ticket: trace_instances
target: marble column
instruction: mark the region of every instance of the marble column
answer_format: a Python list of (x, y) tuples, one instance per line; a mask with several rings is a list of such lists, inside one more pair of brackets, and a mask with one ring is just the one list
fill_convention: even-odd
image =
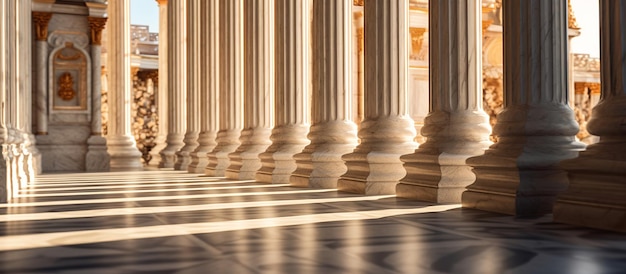
[(200, 28), (200, 24), (202, 19), (200, 5), (202, 0), (187, 0), (187, 83), (186, 96), (186, 132), (183, 141), (184, 145), (176, 154), (177, 158), (174, 167), (177, 170), (187, 170), (191, 161), (191, 153), (199, 146), (198, 139), (200, 131), (200, 92), (201, 70), (200, 62), (201, 38), (202, 34)]
[(176, 152), (180, 150), (184, 145), (183, 138), (184, 140), (186, 129), (186, 120), (187, 114), (186, 110), (187, 96), (187, 41), (187, 0), (180, 0), (178, 1), (169, 1), (167, 9), (168, 31), (167, 43), (168, 53), (167, 57), (168, 71), (167, 77), (168, 79), (167, 101), (168, 119), (168, 131), (166, 140), (167, 146), (159, 152), (161, 157), (160, 168), (174, 168), (176, 161)]
[(131, 80), (130, 49), (130, 0), (120, 0), (118, 1), (110, 1), (108, 7), (109, 20), (108, 31), (109, 46), (108, 53), (109, 63), (108, 88), (109, 120), (107, 142), (108, 151), (110, 156), (110, 170), (142, 170), (143, 168), (141, 161), (141, 152), (137, 149), (136, 144), (131, 132), (131, 114), (131, 105), (130, 107), (132, 84)]
[(313, 9), (311, 25), (312, 55), (312, 124), (308, 137), (311, 142), (303, 151), (295, 156), (298, 167), (291, 178), (291, 185), (318, 188), (336, 188), (338, 179), (346, 172), (346, 167), (343, 161), (342, 156), (353, 151), (358, 142), (356, 134), (357, 127), (352, 120), (352, 5), (352, 0), (323, 1), (315, 0), (312, 5)]
[(48, 46), (47, 42), (48, 30), (48, 24), (52, 16), (52, 13), (46, 12), (33, 12), (32, 16), (35, 24), (35, 33), (36, 37), (35, 48), (35, 77), (36, 81), (34, 84), (36, 99), (35, 105), (36, 109), (35, 113), (36, 117), (36, 134), (41, 135), (48, 135), (48, 126), (47, 115), (48, 111), (47, 92), (47, 72)]
[(225, 176), (226, 171), (231, 163), (228, 155), (236, 150), (240, 144), (239, 138), (243, 127), (243, 43), (243, 4), (242, 0), (220, 0), (219, 5), (220, 12), (219, 16), (220, 20), (220, 85), (219, 104), (221, 108), (220, 115), (220, 129), (217, 135), (217, 145), (213, 151), (208, 154), (210, 161), (205, 173), (211, 176)]
[(219, 1), (201, 1), (201, 7), (202, 13), (201, 18), (205, 18), (201, 22), (201, 40), (200, 69), (201, 73), (200, 92), (200, 131), (198, 139), (199, 146), (191, 154), (191, 162), (187, 171), (194, 173), (204, 173), (209, 161), (207, 154), (213, 150), (217, 144), (215, 140), (219, 129), (219, 40)]
[(275, 107), (274, 126), (271, 136), (272, 144), (260, 157), (262, 165), (256, 176), (256, 180), (264, 182), (279, 183), (289, 183), (290, 177), (297, 167), (294, 155), (301, 152), (309, 142), (307, 135), (309, 128), (309, 82), (310, 76), (309, 66), (310, 4), (309, 0), (275, 0), (275, 92), (274, 103)]
[(158, 166), (161, 161), (161, 157), (160, 152), (165, 148), (167, 144), (166, 142), (168, 130), (168, 75), (168, 19), (167, 4), (168, 0), (156, 0), (159, 6), (159, 17), (158, 62), (158, 70), (159, 76), (156, 97), (158, 124), (158, 132), (154, 141), (155, 145), (150, 152), (151, 157), (150, 166)]
[(408, 0), (389, 1), (385, 0), (364, 0), (364, 19), (365, 23), (364, 36), (365, 54), (364, 121), (360, 124), (359, 135), (361, 142), (353, 153), (344, 156), (348, 170), (338, 182), (338, 190), (370, 195), (383, 194), (395, 194), (396, 183), (407, 174), (399, 157), (405, 154), (413, 153), (417, 146), (414, 140), (416, 133), (414, 123), (408, 114), (407, 95), (409, 31), (408, 18)]
[(109, 171), (109, 156), (107, 152), (106, 140), (102, 135), (101, 106), (101, 97), (102, 93), (101, 78), (97, 76), (101, 75), (101, 48), (102, 32), (106, 24), (107, 18), (92, 17), (88, 17), (90, 28), (92, 68), (92, 74), (91, 117), (91, 136), (87, 139), (88, 149), (86, 156), (86, 171)]
[(579, 127), (568, 104), (567, 77), (567, 0), (508, 0), (503, 2), (504, 70), (504, 111), (499, 114), (497, 123), (493, 130), (499, 141), (486, 151), (484, 156), (471, 158), (466, 162), (475, 169), (476, 180), (463, 195), (462, 202), (464, 207), (520, 216), (534, 216), (551, 212), (557, 194), (565, 190), (568, 184), (567, 175), (557, 164), (562, 160), (576, 157), (585, 146), (574, 139)]
[(489, 135), (491, 130), (488, 116), (482, 109), (482, 77), (481, 46), (482, 8), (480, 0), (429, 0), (429, 20), (430, 62), (429, 66), (430, 84), (430, 111), (421, 132), (427, 141), (412, 154), (401, 157), (407, 174), (396, 187), (396, 196), (440, 203), (460, 203), (462, 194), (467, 186), (475, 181), (475, 175), (465, 161), (470, 157), (481, 155), (490, 145)]
[[(6, 111), (8, 110), (4, 107), (0, 109), (0, 143), (1, 147), (0, 164), (0, 203), (5, 203), (11, 199), (12, 193), (10, 177), (10, 173), (8, 167), (8, 159), (7, 155), (8, 151), (8, 130), (6, 120)], [(6, 49), (8, 47), (7, 38), (7, 28), (6, 23), (8, 15), (7, 6), (7, 1), (0, 1), (0, 48)], [(8, 86), (7, 75), (8, 72), (6, 50), (0, 50), (0, 88), (6, 90)], [(6, 92), (0, 92), (0, 105), (6, 105)]]
[(567, 191), (559, 196), (554, 208), (554, 221), (622, 232), (626, 232), (626, 128), (624, 124), (626, 117), (626, 0), (600, 0), (600, 28), (601, 82), (601, 100), (593, 110), (591, 118), (587, 125), (589, 132), (600, 137), (600, 141), (590, 146), (575, 159), (563, 161), (560, 166), (565, 168), (569, 174), (569, 187)]
[(229, 155), (231, 163), (226, 172), (226, 177), (245, 180), (255, 179), (256, 172), (261, 168), (261, 160), (258, 155), (263, 152), (271, 145), (272, 105), (274, 85), (274, 0), (244, 0), (244, 33), (245, 37), (244, 52), (244, 76), (246, 80), (244, 84), (244, 124), (240, 139), (241, 144), (234, 153)]

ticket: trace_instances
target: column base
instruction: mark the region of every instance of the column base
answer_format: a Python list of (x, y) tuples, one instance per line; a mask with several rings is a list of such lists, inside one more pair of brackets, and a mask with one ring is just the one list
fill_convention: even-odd
[(185, 136), (183, 141), (184, 145), (180, 150), (176, 152), (176, 161), (174, 165), (174, 170), (187, 170), (192, 161), (191, 154), (199, 145), (198, 141), (197, 143), (199, 132), (188, 132)]
[(167, 144), (165, 148), (159, 152), (160, 156), (161, 156), (161, 160), (159, 164), (159, 168), (174, 168), (177, 161), (177, 157), (176, 153), (185, 145), (183, 141), (185, 135), (176, 133), (171, 133), (167, 135)]
[(107, 146), (110, 159), (110, 171), (139, 171), (143, 170), (143, 165), (141, 161), (141, 157), (142, 155), (135, 145), (134, 137), (126, 136), (112, 136), (107, 139)]
[(188, 172), (193, 173), (204, 173), (205, 168), (207, 167), (209, 163), (208, 154), (216, 147), (217, 143), (215, 144), (216, 132), (201, 132), (198, 138), (199, 146), (190, 154), (191, 158), (191, 162), (188, 167)]
[(261, 160), (259, 156), (262, 153), (271, 145), (271, 141), (269, 139), (271, 131), (269, 128), (254, 128), (243, 130), (240, 138), (241, 144), (234, 153), (229, 155), (231, 165), (227, 169), (235, 172), (227, 172), (226, 177), (228, 178), (244, 180), (254, 180), (257, 172), (262, 166)]
[(229, 130), (227, 131), (220, 131), (217, 138), (218, 144), (212, 152), (208, 154), (209, 160), (209, 164), (205, 170), (205, 174), (210, 176), (221, 177), (226, 176), (226, 171), (231, 164), (229, 154), (234, 152), (238, 148), (240, 144), (239, 139), (240, 130)]
[(467, 187), (467, 191), (462, 194), (462, 204), (464, 208), (469, 208), (524, 217), (535, 217), (551, 213), (557, 194), (563, 192), (567, 187), (567, 174), (555, 164), (551, 165), (531, 167), (518, 167), (518, 159), (525, 156), (513, 157), (497, 156), (492, 153), (485, 155), (468, 159), (468, 164), (474, 167), (474, 172), (477, 178), (475, 183)]
[(99, 135), (91, 135), (87, 141), (88, 145), (88, 149), (86, 155), (86, 162), (85, 166), (87, 172), (105, 172), (110, 170), (110, 165), (109, 167), (110, 159), (109, 155), (107, 152), (107, 143), (105, 138)]
[(400, 180), (407, 174), (400, 159), (400, 154), (390, 153), (371, 152), (367, 154), (356, 152), (343, 157), (348, 167), (348, 172), (341, 177), (338, 182), (337, 187), (340, 191), (369, 195), (387, 195), (396, 193), (396, 186)]
[(166, 136), (164, 135), (158, 135), (155, 139), (155, 148), (154, 146), (150, 152), (151, 158), (151, 159), (148, 164), (149, 166), (153, 166), (158, 167), (162, 160), (160, 153), (163, 149), (165, 149), (167, 145), (166, 140)]
[(10, 179), (10, 171), (7, 165), (7, 156), (8, 158), (7, 151), (7, 145), (2, 145), (2, 150), (0, 160), (0, 203), (6, 203), (11, 200), (12, 192), (12, 185)]
[(559, 196), (554, 208), (554, 221), (563, 223), (621, 232), (626, 232), (626, 149), (624, 149), (624, 142), (612, 142), (603, 136), (600, 143), (591, 145), (587, 151), (581, 153), (580, 158), (564, 161), (560, 165), (569, 172), (569, 189)]
[(289, 184), (291, 175), (298, 167), (293, 156), (299, 153), (310, 143), (306, 137), (310, 127), (306, 124), (298, 124), (296, 125), (284, 125), (275, 127), (272, 131), (271, 139), (273, 144), (264, 152), (259, 155), (262, 165), (255, 177), (256, 181), (279, 184)]

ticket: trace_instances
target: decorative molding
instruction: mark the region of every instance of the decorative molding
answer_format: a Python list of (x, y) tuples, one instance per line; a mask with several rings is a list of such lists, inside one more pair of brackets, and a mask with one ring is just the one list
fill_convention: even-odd
[(96, 17), (87, 17), (88, 20), (90, 28), (91, 44), (94, 45), (101, 45), (102, 39), (102, 30), (105, 28), (108, 18)]
[(364, 6), (364, 0), (353, 0), (353, 5), (358, 6)]
[(52, 13), (48, 12), (33, 12), (32, 15), (33, 20), (35, 29), (35, 33), (38, 41), (46, 41), (48, 34), (48, 24), (52, 16)]
[(84, 49), (89, 45), (89, 38), (86, 34), (78, 32), (54, 31), (49, 35), (48, 39), (48, 43), (54, 48), (65, 47), (68, 42), (72, 43), (74, 47)]
[(571, 4), (571, 0), (568, 0), (568, 28), (572, 29), (579, 30), (581, 29), (578, 23)]

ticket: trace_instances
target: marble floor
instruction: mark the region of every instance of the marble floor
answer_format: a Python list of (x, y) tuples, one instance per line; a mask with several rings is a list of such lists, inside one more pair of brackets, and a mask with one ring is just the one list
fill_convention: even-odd
[(460, 205), (438, 205), (401, 199), (390, 196), (360, 196), (328, 190), (294, 188), (287, 186), (207, 177), (175, 171), (150, 171), (79, 174), (50, 174), (41, 176), (12, 203), (0, 206), (0, 273), (314, 273), (586, 273), (626, 273), (626, 235), (553, 223), (550, 215), (537, 219), (522, 219), (460, 208)]

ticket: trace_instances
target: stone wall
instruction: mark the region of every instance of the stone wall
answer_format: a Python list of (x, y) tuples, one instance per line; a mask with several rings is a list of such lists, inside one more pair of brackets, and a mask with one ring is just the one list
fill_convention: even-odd
[(158, 133), (158, 126), (157, 107), (155, 99), (158, 81), (158, 75), (156, 71), (152, 70), (140, 71), (133, 76), (133, 102), (131, 107), (132, 119), (131, 129), (136, 141), (138, 149), (141, 151), (144, 164), (148, 164), (152, 157), (149, 153), (156, 144), (155, 139)]

